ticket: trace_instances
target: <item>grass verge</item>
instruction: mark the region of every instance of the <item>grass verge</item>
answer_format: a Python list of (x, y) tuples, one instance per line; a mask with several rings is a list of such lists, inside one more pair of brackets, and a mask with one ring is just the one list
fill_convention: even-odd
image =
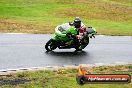
[(26, 33), (33, 33), (37, 34), (50, 33), (54, 33), (54, 28), (58, 25), (66, 22), (73, 21), (74, 18), (78, 16), (82, 19), (83, 23), (87, 26), (92, 26), (97, 29), (98, 33), (98, 34), (115, 35), (128, 35), (132, 36), (132, 24), (131, 26), (132, 20), (132, 0), (83, 0), (64, 0), (66, 1), (58, 0), (12, 0), (1, 0), (0, 3), (0, 32), (4, 32), (4, 33), (8, 32), (12, 32), (19, 33), (19, 32)]
[[(10, 75), (6, 75), (0, 76), (0, 88), (81, 88), (79, 87), (84, 88), (131, 88), (132, 84), (132, 82), (128, 84), (96, 84), (86, 84), (82, 86), (77, 84), (76, 79), (77, 69), (72, 69), (60, 68), (62, 69), (54, 70), (45, 70), (33, 71), (19, 72), (14, 74), (10, 73)], [(88, 68), (92, 73), (101, 74), (128, 74), (132, 75), (132, 64), (127, 64), (129, 65), (125, 65), (105, 66), (100, 66)]]

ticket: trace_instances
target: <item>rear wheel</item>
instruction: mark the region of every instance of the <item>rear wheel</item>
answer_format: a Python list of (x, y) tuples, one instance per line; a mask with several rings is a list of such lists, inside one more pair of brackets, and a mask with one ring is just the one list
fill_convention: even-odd
[(47, 51), (51, 51), (57, 48), (57, 44), (55, 40), (51, 39), (46, 43), (45, 48)]

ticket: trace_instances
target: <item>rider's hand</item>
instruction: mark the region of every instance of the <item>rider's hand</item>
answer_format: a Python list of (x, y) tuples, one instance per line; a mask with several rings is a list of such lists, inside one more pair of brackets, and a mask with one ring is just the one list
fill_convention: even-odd
[(82, 36), (80, 35), (76, 35), (76, 37), (78, 40), (82, 38)]

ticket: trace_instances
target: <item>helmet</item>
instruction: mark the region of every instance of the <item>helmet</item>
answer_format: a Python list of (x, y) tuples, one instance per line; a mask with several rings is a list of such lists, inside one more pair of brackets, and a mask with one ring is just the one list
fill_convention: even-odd
[(80, 28), (81, 26), (81, 19), (78, 17), (77, 16), (74, 20), (74, 24), (75, 28)]

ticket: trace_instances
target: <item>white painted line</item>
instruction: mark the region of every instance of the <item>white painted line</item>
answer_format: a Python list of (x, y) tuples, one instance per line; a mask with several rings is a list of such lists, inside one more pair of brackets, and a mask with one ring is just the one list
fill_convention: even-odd
[[(66, 65), (62, 66), (52, 66), (38, 67), (24, 68), (12, 69), (0, 70), (0, 75), (5, 74), (5, 75), (11, 73), (12, 72), (16, 72), (14, 73), (19, 72), (23, 71), (21, 72), (26, 71), (30, 71), (43, 70), (57, 70), (61, 68), (78, 68), (79, 65), (78, 66), (74, 65)], [(116, 63), (106, 64), (102, 63), (88, 64), (80, 64), (82, 67), (87, 67), (91, 68), (92, 67), (105, 66), (112, 66), (119, 65), (132, 64), (132, 63), (118, 62), (114, 62)]]
[(104, 63), (95, 63), (96, 66), (100, 66), (105, 65)]

